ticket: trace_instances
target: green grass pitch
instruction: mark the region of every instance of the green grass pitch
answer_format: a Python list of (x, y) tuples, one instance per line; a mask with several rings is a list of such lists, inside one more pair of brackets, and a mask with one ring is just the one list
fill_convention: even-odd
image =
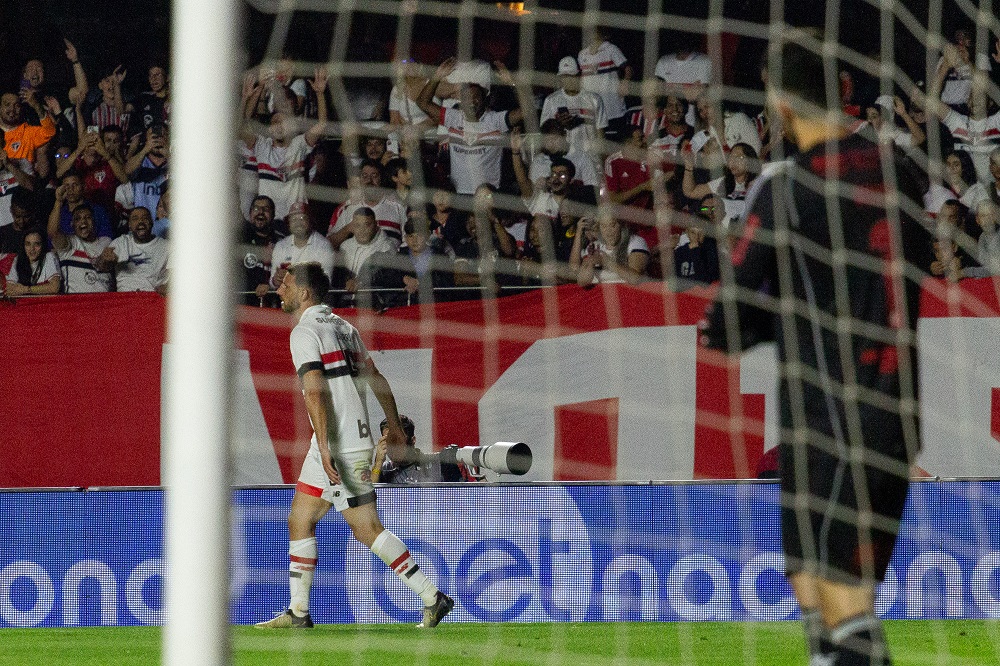
[[(431, 632), (404, 625), (322, 625), (310, 631), (261, 630), (245, 626), (233, 627), (233, 663), (242, 666), (336, 664), (346, 666), (548, 665), (587, 666), (665, 664), (800, 666), (807, 664), (801, 626), (798, 622), (734, 623), (509, 623), (483, 624), (446, 622)], [(50, 666), (147, 665), (161, 663), (160, 628), (131, 628), (0, 629), (0, 665), (46, 664)], [(1000, 621), (890, 621), (885, 624), (895, 664), (902, 666), (1000, 664)]]

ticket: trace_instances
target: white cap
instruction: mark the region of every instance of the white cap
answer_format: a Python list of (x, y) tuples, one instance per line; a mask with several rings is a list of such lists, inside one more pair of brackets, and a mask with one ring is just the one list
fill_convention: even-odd
[(447, 78), (450, 83), (459, 84), (472, 84), (479, 85), (488, 93), (491, 88), (491, 82), (492, 72), (488, 63), (481, 60), (472, 60), (474, 61), (458, 63), (453, 71)]
[(579, 74), (579, 68), (576, 59), (571, 56), (565, 56), (559, 61), (558, 70), (558, 75), (575, 75)]

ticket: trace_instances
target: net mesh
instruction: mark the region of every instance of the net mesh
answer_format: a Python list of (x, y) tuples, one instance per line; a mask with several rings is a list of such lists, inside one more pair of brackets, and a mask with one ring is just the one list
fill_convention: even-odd
[[(994, 239), (998, 195), (991, 152), (1000, 133), (998, 24), (990, 2), (876, 3), (694, 2), (682, 8), (659, 2), (299, 2), (292, 7), (261, 1), (248, 3), (249, 81), (264, 84), (251, 117), (265, 124), (273, 110), (302, 118), (300, 132), (312, 127), (319, 101), (310, 87), (291, 84), (327, 68), (329, 120), (309, 159), (306, 190), (313, 226), (333, 238), (353, 204), (378, 202), (386, 192), (365, 191), (363, 157), (391, 167), (381, 150), (403, 157), (413, 182), (396, 190), (408, 210), (395, 229), (409, 245), (422, 224), (453, 246), (446, 260), (453, 279), (406, 291), (387, 265), (364, 285), (336, 281), (330, 303), (349, 311), (395, 389), (402, 411), (416, 415), (418, 445), (430, 452), (446, 444), (525, 439), (535, 448), (531, 481), (654, 481), (769, 477), (778, 474), (777, 441), (810, 438), (828, 452), (876, 427), (863, 407), (877, 404), (890, 419), (912, 414), (919, 400), (905, 386), (920, 386), (922, 455), (912, 465), (880, 465), (896, 477), (992, 477), (999, 472), (990, 452), (997, 438), (996, 285), (998, 246)], [(755, 192), (796, 150), (790, 127), (765, 103), (764, 81), (784, 81), (781, 47), (793, 27), (811, 27), (797, 38), (806, 50), (825, 56), (819, 78), (827, 106), (847, 115), (848, 130), (877, 137), (887, 196), (877, 202), (896, 231), (904, 217), (927, 231), (926, 265), (905, 265), (857, 251), (837, 224), (823, 248), (796, 240), (793, 195), (773, 192), (774, 233), (750, 238), (748, 214)], [(616, 513), (603, 571), (617, 571), (616, 616), (569, 613), (571, 619), (755, 619), (753, 603), (776, 606), (790, 589), (751, 578), (752, 596), (735, 594), (753, 557), (772, 552), (759, 544), (754, 502), (740, 502), (731, 543), (716, 542), (739, 566), (714, 577), (711, 561), (683, 540), (699, 515), (712, 515), (677, 496), (671, 506), (682, 518), (649, 534), (621, 497), (605, 508)], [(996, 579), (989, 563), (1000, 543), (986, 495), (962, 498), (970, 521), (950, 539), (929, 539), (925, 524), (957, 509), (939, 492), (921, 489), (913, 503), (877, 606), (887, 618), (926, 618), (937, 647), (919, 656), (892, 649), (922, 663), (951, 663), (945, 617), (995, 618)], [(795, 346), (779, 366), (772, 343), (723, 360), (698, 348), (696, 328), (720, 278), (730, 348), (746, 347), (751, 306), (791, 317), (783, 336), (794, 340), (803, 321), (809, 336), (837, 338), (848, 355), (857, 335), (902, 349), (920, 342), (919, 370), (901, 354), (902, 401), (846, 378), (831, 387), (829, 368), (803, 361)], [(886, 270), (897, 297), (928, 274), (940, 278), (923, 284), (921, 323), (909, 337), (854, 307), (849, 273)], [(771, 287), (781, 298), (761, 298), (761, 283), (735, 287), (731, 258), (753, 240), (781, 254)], [(822, 216), (839, 220), (857, 185), (855, 180), (791, 169), (796, 184), (819, 197)], [(569, 85), (560, 61), (569, 56), (582, 72), (583, 89), (599, 91), (606, 124), (555, 94), (555, 129), (545, 123), (547, 98)], [(828, 267), (834, 288), (828, 313), (800, 290), (807, 262)], [(825, 433), (806, 422), (814, 396), (840, 401), (845, 431)], [(461, 89), (472, 82), (489, 89), (484, 108), (502, 113), (493, 125), (464, 111), (432, 112), (453, 102), (473, 106)], [(578, 184), (549, 208), (541, 193), (563, 192), (556, 174), (561, 153), (571, 160)], [(742, 663), (771, 663), (770, 656), (745, 625)], [(682, 664), (699, 660), (693, 628), (677, 623)], [(523, 616), (494, 613), (505, 620), (564, 620), (543, 604)], [(599, 529), (601, 510), (573, 495), (588, 530)], [(847, 522), (872, 521), (870, 499), (843, 510)], [(609, 242), (601, 225), (613, 218), (635, 244)], [(734, 584), (731, 608), (700, 614), (718, 601), (722, 581)], [(647, 579), (640, 560), (623, 565), (621, 555), (656, 550)], [(779, 372), (801, 381), (805, 393), (778, 394)], [(900, 444), (915, 454), (919, 430), (911, 423), (899, 433)], [(301, 413), (286, 433), (289, 442), (309, 438)], [(433, 99), (418, 100), (426, 79), (444, 78)], [(915, 199), (897, 198), (903, 177), (918, 188)], [(792, 423), (778, 424), (782, 400), (793, 403)], [(461, 63), (454, 74), (435, 69), (451, 55)], [(627, 659), (629, 642), (616, 633), (617, 658)], [(492, 203), (473, 191), (492, 179)], [(503, 645), (488, 643), (489, 658), (500, 664)], [(486, 514), (466, 528), (497, 528)], [(779, 500), (764, 501), (776, 529)], [(502, 607), (517, 590), (494, 590)], [(512, 115), (523, 114), (523, 127), (509, 133)], [(291, 72), (285, 86), (273, 84), (283, 67)], [(734, 156), (752, 164), (746, 181)], [(384, 170), (382, 190), (397, 189)], [(417, 313), (394, 306), (424, 303)], [(657, 584), (650, 612), (648, 582)]]

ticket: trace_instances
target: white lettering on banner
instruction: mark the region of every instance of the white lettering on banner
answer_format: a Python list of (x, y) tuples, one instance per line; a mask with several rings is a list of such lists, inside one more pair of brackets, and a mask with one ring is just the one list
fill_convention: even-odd
[[(384, 513), (385, 525), (404, 541), (420, 567), (447, 592), (456, 598), (457, 604), (451, 616), (456, 621), (583, 621), (590, 603), (593, 574), (591, 543), (587, 527), (575, 502), (564, 489), (544, 494), (544, 501), (518, 504), (516, 521), (508, 519), (512, 494), (501, 486), (477, 488), (442, 488), (436, 493), (414, 493), (406, 511)], [(354, 539), (348, 539), (345, 556), (344, 583), (352, 612), (359, 622), (385, 623), (416, 619), (422, 603), (365, 547)], [(429, 530), (425, 526), (451, 526), (447, 529)], [(414, 524), (412, 516), (420, 516), (420, 525)]]
[(525, 480), (549, 480), (553, 479), (555, 430), (553, 411), (556, 406), (609, 398), (619, 398), (619, 417), (617, 475), (618, 480), (692, 479), (694, 466), (696, 326), (674, 326), (613, 329), (537, 341), (509, 367), (479, 401), (480, 442), (529, 441), (533, 454), (533, 465)]
[[(0, 570), (0, 615), (7, 624), (14, 627), (32, 627), (41, 624), (52, 610), (55, 600), (55, 593), (52, 579), (42, 566), (34, 562), (21, 560), (13, 562)], [(22, 609), (15, 606), (12, 601), (12, 587), (19, 578), (28, 578), (36, 589), (34, 605), (30, 608)]]
[[(639, 555), (630, 554), (614, 558), (606, 567), (602, 577), (603, 615), (602, 619), (607, 621), (630, 620), (655, 621), (659, 619), (658, 601), (659, 597), (659, 579), (653, 564), (646, 558)], [(631, 616), (622, 601), (632, 595), (623, 591), (622, 580), (632, 573), (639, 579), (640, 614), (638, 618)]]
[(778, 404), (778, 384), (777, 347), (776, 343), (765, 343), (756, 346), (742, 354), (740, 358), (740, 386), (742, 394), (763, 394), (765, 398), (764, 429), (764, 451), (766, 452), (778, 445), (780, 422)]
[(981, 558), (977, 563), (972, 575), (970, 585), (973, 597), (983, 614), (990, 618), (1000, 618), (1000, 601), (993, 592), (996, 588), (991, 582), (993, 577), (1000, 568), (1000, 553), (991, 552)]
[(166, 618), (165, 608), (150, 608), (145, 599), (143, 591), (145, 586), (150, 579), (160, 578), (159, 584), (161, 591), (166, 568), (164, 560), (157, 557), (140, 562), (130, 573), (126, 582), (126, 600), (129, 610), (139, 623), (145, 625), (163, 625)]
[[(232, 407), (233, 421), (233, 431), (231, 443), (231, 482), (233, 486), (283, 483), (275, 449), (264, 416), (251, 371), (248, 351), (240, 349), (233, 352), (232, 377), (234, 399)], [(171, 358), (171, 345), (165, 343), (162, 350), (161, 399), (161, 440), (166, 442), (166, 433), (162, 432), (168, 422), (166, 414), (167, 381), (169, 374), (166, 370)], [(166, 448), (161, 450), (161, 478), (165, 478), (165, 464)], [(288, 386), (295, 387), (293, 379)]]
[(925, 598), (925, 586), (927, 574), (933, 572), (939, 572), (944, 579), (940, 589), (945, 602), (944, 609), (946, 617), (959, 618), (963, 616), (963, 587), (962, 570), (955, 558), (946, 553), (938, 551), (927, 551), (916, 556), (907, 569), (906, 578), (907, 597), (906, 602), (906, 616), (912, 618), (922, 618), (927, 609)]
[(878, 584), (876, 588), (875, 608), (878, 615), (881, 616), (885, 615), (896, 602), (900, 590), (899, 579), (894, 567), (890, 564), (887, 568), (885, 578), (882, 583)]
[(921, 430), (923, 449), (917, 463), (932, 475), (947, 477), (983, 477), (1000, 476), (1000, 457), (997, 442), (991, 436), (992, 389), (1000, 385), (1000, 318), (924, 318), (919, 321), (918, 340), (920, 351)]
[(82, 560), (71, 566), (64, 576), (62, 588), (62, 602), (63, 622), (64, 626), (78, 626), (80, 622), (80, 587), (84, 580), (89, 579), (96, 580), (99, 586), (100, 610), (100, 624), (107, 626), (117, 625), (117, 584), (113, 571), (106, 563), (96, 560)]
[[(379, 370), (388, 380), (393, 390), (399, 412), (408, 416), (414, 421), (417, 447), (427, 453), (433, 452), (432, 431), (432, 373), (433, 349), (424, 348), (420, 349), (405, 349), (370, 352), (374, 362)], [(385, 415), (373, 394), (370, 390), (367, 395), (369, 418), (376, 441), (381, 433), (374, 432)], [(478, 444), (478, 442), (454, 442), (459, 445), (468, 444)], [(443, 446), (453, 442), (439, 442)]]
[(757, 581), (759, 576), (766, 571), (774, 571), (783, 577), (785, 570), (785, 562), (783, 554), (772, 552), (764, 552), (753, 557), (744, 565), (739, 577), (739, 591), (740, 599), (751, 618), (759, 620), (784, 620), (791, 616), (797, 608), (797, 603), (793, 594), (786, 595), (773, 604), (766, 603), (761, 599), (757, 590)]
[[(727, 621), (732, 617), (731, 593), (729, 574), (719, 560), (711, 556), (699, 554), (685, 556), (679, 559), (669, 573), (667, 583), (668, 602), (681, 619), (704, 621), (714, 620)], [(688, 599), (686, 580), (695, 573), (700, 573), (708, 576), (713, 584), (709, 598), (702, 603)]]

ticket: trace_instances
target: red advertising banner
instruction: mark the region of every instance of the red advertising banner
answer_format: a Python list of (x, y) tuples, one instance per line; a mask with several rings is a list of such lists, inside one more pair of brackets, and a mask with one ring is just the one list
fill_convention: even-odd
[[(713, 291), (701, 288), (674, 295), (659, 283), (640, 286), (604, 285), (589, 289), (567, 286), (498, 299), (401, 308), (383, 314), (351, 310), (339, 312), (359, 328), (380, 370), (391, 380), (400, 408), (417, 422), (418, 446), (428, 451), (450, 444), (472, 445), (504, 441), (528, 441), (536, 456), (529, 480), (639, 480), (755, 477), (773, 464), (775, 396), (773, 348), (762, 348), (735, 360), (698, 348), (696, 326)], [(160, 386), (165, 347), (165, 300), (153, 294), (109, 294), (54, 297), (0, 304), (0, 389), (0, 487), (38, 487), (159, 485), (160, 479)], [(1000, 421), (1000, 348), (998, 283), (984, 278), (955, 285), (929, 281), (923, 299), (921, 382), (926, 425), (921, 468), (936, 475), (1000, 475), (995, 423)], [(234, 482), (242, 484), (294, 482), (311, 434), (288, 349), (291, 318), (280, 311), (239, 308), (234, 385)], [(375, 410), (371, 418), (373, 427), (382, 416)]]

